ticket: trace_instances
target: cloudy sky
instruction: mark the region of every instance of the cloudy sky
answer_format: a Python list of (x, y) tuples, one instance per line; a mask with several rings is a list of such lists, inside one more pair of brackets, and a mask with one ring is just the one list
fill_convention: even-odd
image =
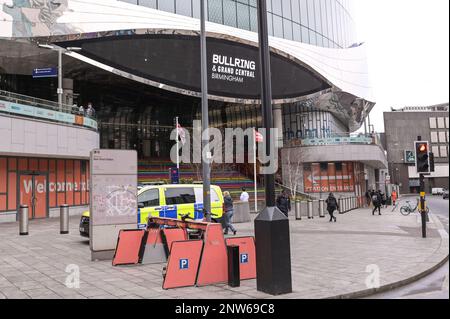
[(449, 0), (355, 0), (355, 18), (358, 30), (359, 42), (367, 42), (368, 48), (369, 69), (377, 104), (371, 114), (371, 119), (376, 131), (380, 132), (384, 131), (383, 116), (383, 111), (389, 111), (391, 106), (397, 108), (407, 105), (431, 105), (449, 101)]

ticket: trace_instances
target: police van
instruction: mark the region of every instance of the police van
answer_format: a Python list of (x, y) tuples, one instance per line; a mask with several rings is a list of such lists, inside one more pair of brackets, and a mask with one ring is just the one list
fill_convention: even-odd
[[(141, 187), (138, 191), (138, 212), (137, 223), (139, 228), (146, 227), (148, 216), (159, 217), (175, 218), (179, 219), (183, 216), (189, 215), (189, 219), (200, 220), (204, 219), (203, 208), (203, 184), (171, 184), (169, 185), (154, 185)], [(212, 218), (217, 219), (221, 218), (223, 214), (223, 206), (224, 200), (222, 192), (219, 186), (211, 185), (211, 208)], [(80, 235), (85, 237), (89, 237), (89, 210), (82, 214), (79, 227)]]

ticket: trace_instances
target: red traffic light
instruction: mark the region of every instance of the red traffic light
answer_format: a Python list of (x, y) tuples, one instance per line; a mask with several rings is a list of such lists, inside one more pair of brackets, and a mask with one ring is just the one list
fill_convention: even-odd
[(426, 152), (427, 150), (427, 144), (420, 144), (419, 147), (419, 151), (422, 152)]

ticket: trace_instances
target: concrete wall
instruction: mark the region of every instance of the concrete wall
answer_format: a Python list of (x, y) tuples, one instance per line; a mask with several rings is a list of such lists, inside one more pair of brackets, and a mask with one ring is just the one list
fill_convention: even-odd
[(89, 129), (45, 121), (23, 118), (0, 114), (0, 154), (5, 155), (31, 156), (46, 157), (71, 158), (80, 158), (87, 159), (91, 150), (99, 147), (99, 133)]

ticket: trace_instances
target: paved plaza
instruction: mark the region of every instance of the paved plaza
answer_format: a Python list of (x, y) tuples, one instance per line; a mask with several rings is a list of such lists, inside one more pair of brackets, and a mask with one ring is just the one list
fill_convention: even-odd
[[(296, 221), (292, 217), (290, 222), (291, 238), (293, 293), (275, 298), (341, 298), (358, 297), (374, 290), (368, 290), (367, 283), (373, 283), (374, 275), (379, 274), (379, 282), (382, 287), (386, 285), (394, 286), (401, 282), (405, 283), (448, 259), (449, 246), (448, 235), (437, 217), (431, 213), (427, 239), (421, 238), (420, 218), (417, 213), (406, 217), (389, 209), (382, 210), (383, 216), (372, 216), (368, 209), (361, 209), (339, 216), (337, 223), (329, 223), (327, 218)], [(0, 298), (190, 298), (221, 298), (225, 299), (244, 298), (272, 298), (272, 296), (256, 291), (256, 280), (242, 281), (240, 288), (231, 288), (225, 284), (203, 287), (194, 287), (166, 290), (161, 289), (163, 264), (113, 267), (110, 261), (91, 262), (89, 242), (78, 234), (78, 216), (70, 219), (70, 235), (59, 235), (59, 219), (39, 220), (30, 221), (30, 236), (18, 236), (18, 223), (0, 224)], [(73, 264), (80, 268), (80, 288), (68, 288), (65, 283)], [(237, 224), (238, 235), (252, 235), (253, 223)]]

